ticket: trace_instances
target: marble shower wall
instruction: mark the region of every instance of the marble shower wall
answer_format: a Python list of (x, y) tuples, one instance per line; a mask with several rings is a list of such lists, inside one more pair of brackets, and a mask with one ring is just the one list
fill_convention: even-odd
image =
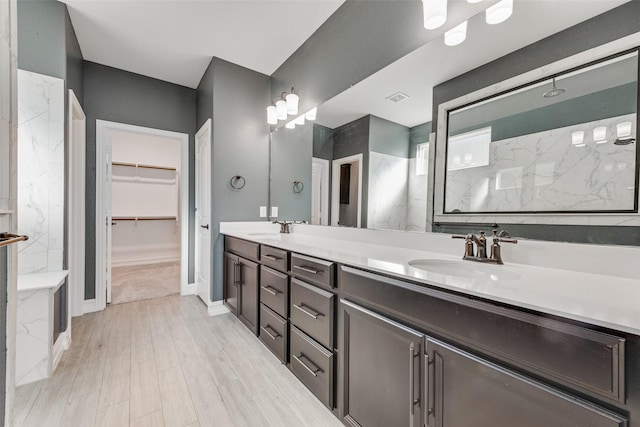
[[(636, 144), (622, 146), (612, 144), (616, 137), (616, 124), (623, 122), (632, 122), (632, 135), (636, 132), (635, 113), (622, 116), (491, 142), (489, 165), (447, 172), (446, 185), (446, 212), (457, 210), (464, 212), (578, 211), (625, 210), (633, 209), (635, 181), (635, 156)], [(602, 126), (607, 128), (607, 143), (596, 144), (593, 139), (593, 129)], [(573, 131), (584, 131), (584, 147), (572, 146), (572, 135)]]
[(370, 151), (369, 161), (368, 228), (381, 229), (403, 230), (407, 229), (408, 176), (409, 172), (409, 159)]
[(409, 173), (407, 213), (407, 220), (406, 231), (416, 231), (425, 232), (427, 224), (428, 174), (416, 175), (416, 167), (417, 159), (412, 157), (409, 161)]
[(19, 274), (63, 270), (64, 209), (64, 175), (65, 171), (64, 144), (64, 80), (18, 69), (18, 233), (29, 235), (29, 240), (20, 244), (18, 250), (18, 264)]

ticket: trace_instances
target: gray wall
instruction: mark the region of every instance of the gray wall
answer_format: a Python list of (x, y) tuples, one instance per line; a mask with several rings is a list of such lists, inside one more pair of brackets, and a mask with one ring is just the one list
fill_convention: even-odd
[(487, 1), (472, 5), (464, 2), (464, 7), (458, 7), (450, 2), (448, 23), (437, 30), (428, 31), (424, 30), (422, 3), (417, 0), (375, 1), (347, 0), (295, 53), (272, 74), (271, 89), (271, 97), (276, 99), (283, 91), (287, 91), (294, 85), (300, 96), (300, 108), (302, 112), (319, 105), (426, 43), (439, 37), (450, 28), (476, 14), (487, 7)]
[[(304, 220), (311, 222), (312, 160), (314, 125), (310, 122), (303, 126), (298, 126), (294, 129), (282, 128), (271, 133), (271, 165), (270, 188), (270, 205), (279, 207), (278, 220)], [(303, 189), (298, 194), (293, 191), (293, 181), (301, 181), (304, 187), (298, 186), (298, 190)]]
[[(193, 281), (194, 228), (194, 137), (196, 130), (196, 90), (140, 75), (86, 61), (84, 65), (84, 110), (87, 118), (86, 151), (87, 157), (86, 170), (87, 174), (86, 187), (86, 242), (95, 242), (96, 140), (96, 120), (98, 119), (189, 134), (189, 282)], [(95, 245), (86, 244), (85, 300), (95, 298)]]
[[(437, 119), (438, 105), (479, 89), (486, 87), (572, 55), (601, 45), (640, 31), (640, 1), (631, 1), (615, 9), (553, 35), (434, 87), (433, 100), (433, 127), (437, 129)], [(640, 227), (590, 226), (564, 226), (525, 224), (499, 224), (501, 228), (509, 230), (512, 235), (536, 239), (589, 243), (603, 243), (640, 245)], [(462, 233), (478, 231), (477, 227), (471, 228), (462, 225), (456, 226), (434, 224), (433, 230), (449, 232), (453, 231)]]
[(313, 157), (328, 160), (333, 160), (333, 136), (334, 130), (324, 126), (314, 123), (313, 126)]
[(409, 158), (410, 138), (410, 130), (409, 128), (394, 122), (371, 115), (370, 118), (369, 143), (369, 150), (375, 152), (405, 158)]
[(409, 158), (415, 158), (417, 154), (416, 150), (418, 144), (424, 143), (429, 141), (429, 136), (432, 131), (432, 122), (429, 122), (416, 126), (410, 129), (410, 139)]
[[(268, 206), (269, 180), (269, 127), (266, 121), (265, 109), (270, 101), (268, 76), (214, 57), (197, 89), (198, 109), (198, 125), (202, 124), (208, 117), (212, 117), (212, 219), (211, 234), (213, 251), (212, 258), (212, 301), (223, 299), (223, 254), (224, 250), (223, 237), (219, 232), (220, 221), (259, 221), (259, 206)], [(229, 183), (230, 178), (236, 175), (244, 176), (247, 185), (241, 190), (233, 190)]]

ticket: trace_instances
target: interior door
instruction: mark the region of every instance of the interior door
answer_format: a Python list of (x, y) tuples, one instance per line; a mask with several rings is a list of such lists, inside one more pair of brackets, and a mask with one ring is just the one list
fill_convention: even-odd
[(323, 175), (323, 169), (321, 164), (314, 161), (312, 163), (312, 194), (311, 207), (312, 205), (311, 214), (311, 224), (317, 225), (321, 224), (323, 214), (322, 197)]
[(211, 288), (210, 276), (211, 272), (211, 238), (210, 219), (211, 198), (211, 149), (210, 147), (211, 137), (210, 121), (207, 122), (196, 135), (196, 252), (196, 271), (197, 293), (202, 300), (208, 305), (211, 300), (210, 296)]
[(106, 246), (105, 253), (105, 277), (106, 299), (107, 304), (111, 302), (112, 286), (111, 273), (112, 245), (112, 228), (113, 224), (112, 219), (112, 150), (111, 135), (108, 136), (105, 146), (106, 175), (104, 205), (106, 221), (105, 222), (105, 242)]

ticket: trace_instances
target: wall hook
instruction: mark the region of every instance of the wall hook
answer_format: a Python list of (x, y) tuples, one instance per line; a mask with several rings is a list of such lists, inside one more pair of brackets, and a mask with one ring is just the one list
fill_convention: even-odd
[(234, 176), (232, 176), (230, 180), (230, 185), (233, 189), (238, 190), (240, 190), (245, 187), (246, 183), (245, 177), (238, 175)]

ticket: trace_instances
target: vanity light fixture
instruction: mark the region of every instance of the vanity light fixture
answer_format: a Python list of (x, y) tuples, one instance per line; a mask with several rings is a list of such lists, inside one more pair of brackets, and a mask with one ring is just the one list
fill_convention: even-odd
[(296, 125), (304, 125), (305, 123), (305, 114), (298, 116), (294, 121)]
[(445, 24), (447, 17), (447, 0), (422, 0), (423, 5), (424, 19), (424, 25), (425, 29), (432, 30), (440, 27)]
[(292, 87), (290, 92), (283, 92), (279, 98), (275, 100), (274, 104), (267, 107), (267, 124), (277, 124), (277, 120), (286, 120), (288, 115), (294, 115), (298, 114), (299, 97), (295, 92), (294, 88)]
[(317, 112), (317, 107), (314, 107), (314, 108), (308, 111), (305, 115), (306, 120), (312, 121), (316, 120)]
[(603, 126), (599, 127), (594, 128), (593, 133), (593, 138), (596, 144), (602, 144), (607, 142), (606, 136), (607, 130), (607, 128)]
[(575, 147), (581, 147), (585, 146), (584, 139), (584, 131), (575, 131), (571, 133), (572, 145)]
[(448, 46), (456, 46), (462, 43), (466, 38), (468, 21), (464, 21), (463, 23), (446, 32), (444, 36), (444, 43)]
[(631, 144), (636, 142), (636, 139), (632, 137), (632, 122), (621, 122), (616, 125), (617, 138), (614, 143), (616, 145), (626, 145)]
[(297, 121), (293, 120), (287, 123), (286, 123), (285, 127), (288, 129), (294, 129)]
[(512, 15), (513, 11), (513, 0), (503, 0), (486, 9), (486, 20), (487, 24), (493, 25), (501, 23), (505, 21)]
[(483, 0), (467, 0), (467, 2), (472, 4), (477, 3), (478, 3)]

